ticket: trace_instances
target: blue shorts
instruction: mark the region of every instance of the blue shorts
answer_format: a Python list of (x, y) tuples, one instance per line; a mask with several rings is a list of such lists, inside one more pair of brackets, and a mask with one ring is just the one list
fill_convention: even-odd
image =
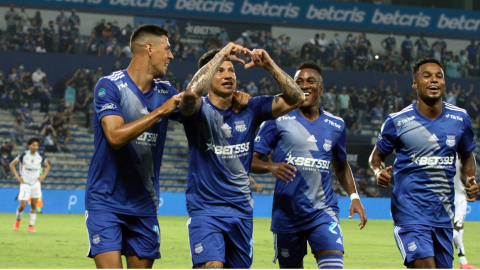
[(297, 265), (302, 262), (304, 257), (307, 253), (307, 241), (309, 243), (312, 253), (324, 250), (339, 250), (344, 252), (343, 241), (343, 234), (340, 227), (340, 224), (332, 218), (328, 216), (328, 221), (317, 226), (300, 232), (288, 234), (278, 233), (274, 233), (274, 243), (275, 255), (273, 260), (274, 264), (278, 258), (280, 266), (292, 266)]
[(135, 255), (141, 258), (156, 259), (160, 259), (160, 231), (157, 217), (140, 217), (121, 214), (103, 211), (91, 210), (87, 210), (85, 214), (86, 221), (89, 239), (89, 251), (87, 255), (89, 257), (102, 253), (110, 251), (121, 251), (121, 255)]
[(441, 228), (422, 225), (405, 225), (403, 226), (394, 226), (394, 233), (396, 242), (404, 261), (404, 265), (407, 266), (412, 261), (429, 257), (434, 257), (436, 266), (438, 268), (452, 268), (454, 259), (452, 242), (453, 238), (453, 228)]
[(250, 268), (252, 264), (253, 252), (253, 220), (230, 217), (194, 216), (188, 220), (187, 225), (189, 236), (189, 240), (193, 266), (210, 261), (222, 261), (224, 264), (224, 268)]

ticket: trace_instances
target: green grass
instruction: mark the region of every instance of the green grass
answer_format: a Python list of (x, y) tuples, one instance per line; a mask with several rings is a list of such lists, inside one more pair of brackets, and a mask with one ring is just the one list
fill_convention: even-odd
[[(19, 232), (13, 232), (14, 214), (0, 214), (0, 268), (94, 268), (94, 261), (86, 257), (88, 246), (86, 227), (83, 215), (62, 215), (44, 214), (38, 215), (35, 227), (37, 233), (27, 233), (27, 226), (29, 217), (27, 212), (23, 217)], [(341, 224), (344, 235), (345, 255), (344, 264), (345, 268), (403, 268), (401, 256), (396, 246), (393, 235), (392, 220), (369, 220), (367, 226), (361, 231), (357, 228), (358, 220), (342, 220)], [(191, 264), (186, 224), (188, 217), (159, 217), (161, 232), (161, 247), (162, 259), (155, 261), (154, 268), (190, 268)], [(278, 265), (272, 263), (273, 251), (273, 237), (269, 229), (271, 219), (258, 218), (254, 220), (254, 255), (253, 268), (278, 268)], [(464, 241), (468, 260), (475, 265), (480, 265), (480, 222), (466, 222), (465, 226)], [(305, 268), (313, 269), (318, 268), (312, 254), (308, 254), (304, 260)], [(457, 257), (455, 256), (454, 268), (459, 268)]]

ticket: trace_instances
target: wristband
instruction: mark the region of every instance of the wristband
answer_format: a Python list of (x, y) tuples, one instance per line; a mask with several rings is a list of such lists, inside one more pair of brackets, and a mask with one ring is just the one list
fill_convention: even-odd
[(360, 198), (358, 194), (359, 193), (353, 193), (350, 195), (350, 199), (353, 201), (355, 199), (361, 200), (360, 199)]

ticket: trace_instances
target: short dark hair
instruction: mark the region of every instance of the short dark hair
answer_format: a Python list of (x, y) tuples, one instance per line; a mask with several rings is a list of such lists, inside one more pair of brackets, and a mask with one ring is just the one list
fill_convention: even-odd
[(37, 142), (39, 145), (40, 143), (40, 139), (37, 137), (32, 137), (27, 141), (27, 145), (30, 146), (32, 143)]
[(143, 24), (134, 29), (131, 36), (130, 41), (130, 46), (131, 46), (133, 42), (139, 38), (144, 35), (149, 34), (157, 36), (163, 36), (169, 37), (169, 33), (168, 30), (161, 26), (150, 24)]
[(438, 65), (443, 71), (443, 67), (440, 61), (439, 62), (436, 58), (425, 57), (421, 58), (413, 65), (412, 70), (412, 76), (415, 81), (415, 75), (418, 71), (420, 67), (421, 66), (428, 63), (434, 63)]
[(198, 64), (198, 68), (200, 69), (214, 58), (216, 54), (221, 50), (219, 49), (213, 49), (209, 51), (203, 54), (203, 55), (199, 60)]
[(320, 77), (321, 75), (322, 77), (322, 71), (320, 66), (314, 62), (312, 61), (307, 61), (299, 64), (296, 68), (297, 72), (299, 70), (306, 69), (308, 69), (306, 68), (316, 70)]

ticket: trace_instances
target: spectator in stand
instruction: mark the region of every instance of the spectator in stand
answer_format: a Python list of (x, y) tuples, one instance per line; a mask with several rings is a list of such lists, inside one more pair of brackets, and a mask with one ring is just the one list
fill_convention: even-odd
[(359, 133), (359, 131), (356, 124), (356, 116), (354, 110), (350, 109), (346, 109), (344, 114), (341, 114), (341, 116), (344, 121), (347, 133), (347, 134), (351, 135)]
[(14, 33), (11, 39), (11, 46), (12, 46), (14, 50), (18, 50), (22, 47), (24, 42), (25, 42), (27, 36), (25, 32), (22, 30), (24, 30), (23, 26), (18, 26), (18, 31)]
[(461, 50), (460, 53), (459, 57), (458, 55), (459, 69), (458, 76), (461, 78), (466, 78), (468, 74), (468, 71), (470, 67), (470, 64), (467, 56), (465, 52), (465, 50)]
[[(221, 39), (220, 33), (216, 33), (218, 34), (215, 34), (215, 40), (214, 38), (215, 47), (218, 48), (223, 48), (222, 44)], [(261, 41), (259, 37), (257, 45), (258, 43), (258, 48), (262, 48), (260, 46), (264, 46), (264, 44), (262, 45), (262, 39)], [(262, 30), (260, 33), (263, 32)], [(264, 39), (263, 40), (264, 42)]]
[(36, 71), (32, 73), (32, 81), (34, 86), (37, 87), (42, 83), (42, 80), (45, 76), (46, 78), (46, 73), (42, 71), (41, 67), (39, 66), (37, 66)]
[(40, 135), (43, 136), (43, 139), (45, 151), (46, 152), (56, 153), (57, 151), (57, 147), (55, 144), (56, 133), (54, 128), (50, 125), (45, 125), (42, 130), (41, 129)]
[(1, 51), (10, 50), (9, 45), (10, 47), (10, 43), (11, 42), (7, 41), (7, 37), (6, 36), (2, 36), (0, 40), (0, 49)]
[(265, 49), (269, 55), (273, 55), (274, 54), (275, 44), (275, 40), (272, 36), (271, 32), (269, 31), (267, 31), (266, 34), (266, 38), (265, 40), (266, 44)]
[(181, 36), (180, 35), (180, 31), (179, 27), (170, 20), (166, 20), (166, 28), (169, 32), (169, 40), (171, 43), (171, 45), (174, 45), (179, 42)]
[(188, 48), (185, 53), (185, 60), (191, 62), (196, 62), (196, 58), (197, 46), (195, 45), (190, 45), (190, 48), (189, 48), (186, 46), (184, 47)]
[[(221, 39), (222, 43), (222, 46), (226, 46), (230, 40), (229, 41), (229, 36), (227, 31), (226, 31), (225, 27), (221, 27), (220, 30)], [(268, 35), (267, 36), (268, 38)]]
[(167, 74), (167, 81), (173, 86), (177, 89), (181, 89), (180, 86), (179, 80), (175, 77), (173, 71), (168, 71)]
[(44, 43), (40, 43), (39, 46), (38, 44), (35, 50), (36, 53), (46, 53), (47, 51), (45, 47)]
[(93, 78), (93, 85), (96, 85), (99, 79), (103, 77), (104, 77), (102, 67), (98, 67), (97, 70), (98, 71), (94, 74), (92, 80)]
[[(265, 31), (261, 30), (260, 32), (259, 30), (259, 34), (257, 38), (257, 47), (255, 48), (262, 49), (266, 50), (266, 36)], [(219, 46), (217, 46), (220, 48), (223, 48)]]
[(76, 14), (76, 10), (72, 8), (70, 17), (68, 19), (68, 23), (67, 21), (68, 26), (73, 38), (78, 40), (79, 43), (80, 41), (80, 31), (79, 29), (81, 24), (80, 17)]
[(235, 44), (240, 45), (246, 48), (248, 48), (252, 46), (252, 43), (247, 32), (243, 32), (239, 38), (234, 42)]
[(95, 35), (95, 31), (92, 31), (91, 35), (90, 33), (90, 38), (86, 45), (86, 48), (87, 54), (92, 55), (100, 55), (100, 51), (99, 49), (100, 43), (99, 38)]
[[(365, 113), (367, 110), (368, 105), (366, 96), (365, 92), (361, 91), (357, 98), (358, 99), (357, 106), (355, 109), (357, 116), (356, 122), (359, 123), (363, 123), (361, 122), (365, 121)], [(366, 87), (363, 88), (366, 89)]]
[(339, 51), (337, 52), (342, 52), (343, 50), (343, 48), (341, 40), (339, 37), (338, 33), (335, 33), (334, 36), (330, 42), (330, 43), (333, 47), (333, 49)]
[(281, 50), (280, 60), (282, 65), (289, 67), (291, 67), (294, 61), (295, 53), (295, 51), (291, 48), (290, 43), (291, 39), (290, 37), (286, 37), (284, 42), (282, 43)]
[(129, 44), (129, 42), (131, 35), (133, 32), (132, 26), (129, 24), (127, 24), (121, 31), (121, 33), (119, 37), (118, 38), (119, 43), (123, 46), (125, 46)]
[(446, 102), (447, 102), (453, 105), (456, 105), (457, 95), (459, 94), (460, 90), (460, 84), (457, 90), (455, 86), (456, 86), (455, 82), (454, 81), (452, 84), (452, 89), (446, 93), (445, 94), (445, 98)]
[(110, 56), (119, 57), (121, 52), (121, 49), (117, 42), (116, 38), (112, 36), (110, 36), (105, 44), (105, 55)]
[(385, 51), (385, 55), (393, 54), (396, 48), (396, 40), (392, 33), (390, 33), (388, 37), (381, 41), (381, 44)]
[(51, 95), (53, 91), (53, 88), (49, 86), (47, 79), (47, 77), (43, 77), (41, 82), (40, 83), (37, 87), (38, 92), (40, 97), (40, 112), (44, 112), (48, 114), (49, 110), (49, 106), (51, 98)]
[(42, 30), (38, 25), (37, 26), (35, 21), (32, 21), (31, 26), (28, 30), (29, 35), (38, 43), (39, 42), (43, 42), (43, 38), (41, 37), (42, 31)]
[(376, 126), (377, 126), (383, 123), (383, 119), (384, 111), (382, 108), (382, 105), (379, 101), (375, 107), (371, 109), (370, 114), (371, 120), (372, 118), (372, 123)]
[(40, 11), (36, 11), (34, 17), (31, 18), (31, 20), (32, 26), (35, 22), (35, 25), (41, 28), (43, 24), (43, 20), (41, 16)]
[(45, 48), (47, 51), (48, 52), (53, 52), (54, 50), (54, 42), (56, 38), (56, 36), (54, 26), (54, 22), (50, 20), (47, 27), (43, 29), (43, 36), (45, 47)]
[(33, 107), (33, 99), (35, 98), (34, 93), (35, 95), (35, 88), (32, 82), (32, 80), (30, 76), (25, 76), (23, 80), (22, 87), (23, 101), (27, 104), (29, 109), (32, 109)]
[(371, 47), (371, 42), (366, 38), (366, 34), (364, 33), (360, 33), (358, 39), (358, 45), (356, 53), (358, 55), (363, 51), (365, 56), (369, 58), (367, 59), (370, 60), (370, 58), (373, 53)]
[(472, 122), (475, 123), (477, 123), (477, 119), (479, 112), (480, 106), (480, 102), (477, 97), (477, 93), (473, 93), (469, 99), (469, 105), (467, 109), (467, 112), (470, 117)]
[(7, 26), (7, 35), (12, 36), (16, 33), (17, 29), (17, 23), (19, 18), (19, 14), (15, 11), (13, 2), (11, 5), (10, 3), (10, 8), (5, 14), (5, 18)]
[(26, 72), (25, 67), (23, 63), (20, 63), (18, 66), (18, 72), (22, 82), (23, 82), (23, 80), (26, 76), (30, 77), (31, 73), (27, 71)]
[(82, 112), (86, 114), (86, 117), (88, 117), (88, 101), (87, 97), (88, 93), (84, 93), (87, 91), (80, 90), (76, 92), (75, 100), (75, 104), (73, 109), (73, 113), (78, 112)]
[(417, 47), (417, 59), (424, 58), (422, 57), (428, 56), (429, 52), (429, 47), (428, 42), (424, 37), (424, 33), (421, 33), (419, 39), (417, 39), (414, 45)]
[(446, 76), (450, 78), (458, 78), (458, 72), (460, 65), (460, 64), (457, 60), (457, 56), (453, 54), (452, 54), (450, 58), (447, 60), (446, 64)]
[(95, 26), (94, 30), (97, 37), (101, 37), (103, 33), (103, 31), (106, 27), (105, 23), (105, 19), (101, 19), (101, 21)]
[(341, 93), (342, 94), (338, 95), (337, 99), (339, 111), (339, 116), (344, 115), (347, 110), (347, 109), (351, 108), (351, 104), (350, 97), (347, 92), (347, 88), (346, 87), (342, 87)]
[(468, 105), (467, 101), (469, 96), (472, 94), (473, 90), (473, 84), (472, 84), (468, 93), (464, 90), (466, 89), (464, 88), (459, 85), (460, 91), (457, 96), (456, 105), (457, 106), (464, 109), (468, 109), (467, 105)]
[(402, 61), (403, 62), (408, 66), (410, 66), (410, 62), (412, 61), (413, 45), (413, 43), (410, 39), (410, 35), (406, 35), (406, 37), (404, 41), (402, 42), (401, 47), (401, 53), (400, 53)]
[(368, 197), (379, 197), (379, 189), (377, 185), (377, 181), (376, 181), (375, 177), (369, 177), (366, 182), (365, 193), (367, 196)]
[(446, 52), (447, 44), (443, 39), (443, 37), (439, 37), (439, 40), (435, 41), (432, 45), (432, 47), (436, 47), (434, 46), (438, 45), (440, 46), (440, 50), (442, 54), (443, 53)]
[(57, 128), (56, 133), (56, 137), (54, 138), (54, 142), (57, 148), (57, 152), (69, 153), (72, 151), (68, 148), (67, 147), (67, 134), (63, 127), (61, 126)]
[(365, 193), (366, 184), (366, 180), (365, 175), (362, 168), (358, 167), (353, 175), (354, 179), (355, 179), (356, 185), (357, 188), (360, 192)]
[(6, 151), (11, 157), (12, 153), (12, 152), (15, 147), (15, 143), (11, 136), (8, 136), (8, 135), (3, 138), (2, 143), (0, 149), (1, 149), (0, 151)]
[[(87, 95), (85, 103), (86, 103), (85, 116), (86, 121), (85, 128), (88, 128), (93, 127), (93, 119), (91, 114), (91, 110), (93, 109), (92, 105), (94, 101), (94, 91), (87, 91)], [(69, 136), (71, 136), (70, 134)]]
[(118, 38), (120, 36), (121, 32), (121, 30), (119, 26), (118, 25), (118, 21), (116, 20), (115, 19), (112, 23), (112, 36), (116, 38)]
[(65, 16), (64, 11), (62, 8), (60, 11), (60, 15), (58, 15), (55, 22), (58, 27), (59, 44), (58, 47), (59, 52), (64, 52), (66, 51), (65, 46), (66, 41), (67, 43), (69, 29), (68, 31), (68, 19), (66, 15)]
[(479, 49), (479, 46), (475, 45), (475, 40), (472, 39), (470, 45), (466, 47), (466, 51), (468, 52), (468, 59), (471, 67), (476, 68), (477, 66), (477, 61)]
[(30, 107), (29, 109), (29, 105), (26, 101), (21, 108), (20, 114), (22, 117), (24, 121), (24, 122), (29, 123), (33, 123), (34, 121), (33, 116), (32, 118)]
[(60, 52), (64, 52), (66, 54), (73, 54), (75, 53), (74, 38), (73, 38), (71, 33), (69, 32), (67, 32), (66, 39), (64, 44), (63, 51)]
[(328, 92), (325, 94), (325, 98), (324, 109), (329, 112), (333, 114), (335, 114), (336, 110), (336, 102), (337, 98), (335, 93), (335, 89), (332, 87), (330, 87)]
[(22, 46), (23, 51), (26, 52), (35, 52), (35, 50), (37, 46), (37, 44), (33, 37), (28, 34), (27, 33), (27, 37), (24, 42)]
[(364, 51), (360, 51), (359, 55), (356, 56), (354, 61), (354, 65), (355, 69), (361, 71), (365, 71), (368, 69), (369, 65), (369, 61), (367, 56), (366, 56)]
[(24, 27), (24, 28), (28, 28), (30, 20), (30, 16), (27, 13), (24, 5), (21, 5), (21, 9), (19, 13), (18, 14), (18, 25)]
[(356, 46), (356, 41), (351, 33), (349, 34), (348, 34), (347, 38), (344, 43), (345, 69), (349, 70), (353, 69), (354, 65), (353, 67), (355, 57), (355, 53), (357, 45)]
[(319, 53), (319, 57), (321, 61), (321, 63), (324, 63), (324, 65), (327, 61), (327, 56), (326, 51), (329, 44), (329, 43), (325, 36), (325, 33), (321, 33), (319, 37), (316, 39), (316, 43), (314, 45), (316, 46)]
[[(189, 73), (188, 76), (188, 78), (184, 80), (181, 90), (181, 92), (185, 91), (185, 90), (190, 82), (193, 78), (193, 74)], [(238, 83), (238, 80), (237, 81)]]
[(13, 128), (11, 133), (12, 141), (18, 145), (22, 145), (25, 132), (25, 126), (21, 115), (17, 115), (14, 121)]
[(397, 105), (397, 107), (399, 111), (401, 110), (405, 107), (404, 100), (400, 92), (397, 92), (395, 95), (395, 101)]
[(75, 81), (73, 78), (68, 81), (65, 89), (65, 93), (64, 98), (65, 106), (67, 106), (71, 108), (75, 103), (76, 90), (75, 85), (76, 87)]
[(111, 70), (112, 73), (118, 71), (123, 70), (122, 65), (121, 67), (121, 63), (118, 59), (117, 61), (115, 61), (114, 65)]
[(52, 120), (52, 127), (56, 130), (60, 127), (65, 125), (67, 124), (66, 119), (63, 112), (59, 109), (54, 116)]
[(259, 91), (258, 88), (253, 80), (252, 79), (246, 88), (246, 92), (252, 96), (256, 96), (259, 95)]
[(9, 155), (8, 151), (4, 149), (1, 149), (0, 164), (0, 178), (3, 179), (7, 179), (12, 177), (13, 176), (11, 173), (9, 165), (12, 161), (13, 159), (11, 155)]

